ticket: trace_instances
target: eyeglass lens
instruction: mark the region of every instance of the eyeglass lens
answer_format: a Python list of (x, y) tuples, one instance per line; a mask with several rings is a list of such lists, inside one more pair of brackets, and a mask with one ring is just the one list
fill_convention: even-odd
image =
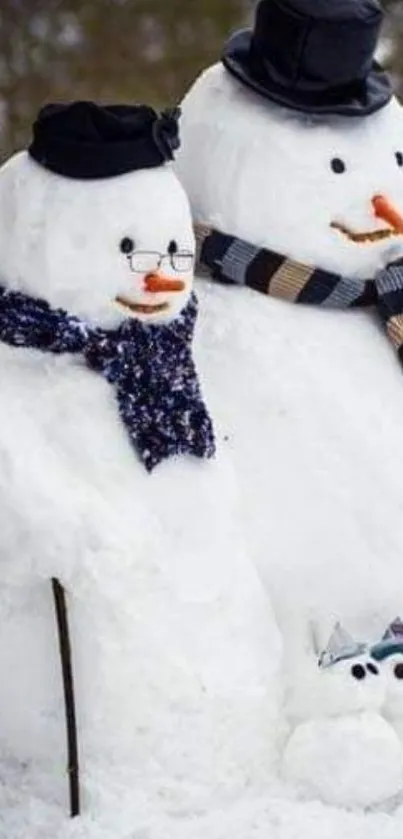
[(134, 251), (129, 258), (130, 264), (133, 271), (141, 273), (145, 273), (153, 271), (157, 269), (162, 265), (164, 261), (168, 260), (174, 271), (181, 272), (186, 272), (192, 269), (194, 257), (192, 253), (179, 251), (172, 254), (160, 254), (156, 252)]

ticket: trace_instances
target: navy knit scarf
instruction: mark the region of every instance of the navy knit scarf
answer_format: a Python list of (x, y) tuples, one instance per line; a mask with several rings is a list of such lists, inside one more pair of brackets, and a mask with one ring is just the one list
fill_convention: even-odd
[(52, 309), (46, 301), (0, 287), (0, 340), (12, 346), (32, 348), (57, 354), (67, 353), (80, 354), (90, 369), (103, 375), (108, 382), (114, 386), (119, 413), (132, 443), (147, 470), (151, 471), (161, 461), (173, 455), (190, 453), (198, 457), (212, 457), (215, 451), (214, 434), (210, 417), (203, 401), (191, 352), (191, 345), (197, 314), (197, 299), (193, 294), (184, 310), (172, 322), (155, 325), (145, 325), (136, 319), (126, 319), (115, 331), (92, 327), (78, 318), (60, 309)]
[(290, 259), (269, 249), (255, 246), (244, 240), (223, 233), (206, 225), (195, 224), (198, 267), (220, 283), (244, 285), (264, 294), (297, 303), (317, 305), (328, 308), (340, 309), (354, 307), (374, 306), (403, 365), (403, 259), (398, 260), (379, 272), (374, 279), (365, 280), (353, 279)]

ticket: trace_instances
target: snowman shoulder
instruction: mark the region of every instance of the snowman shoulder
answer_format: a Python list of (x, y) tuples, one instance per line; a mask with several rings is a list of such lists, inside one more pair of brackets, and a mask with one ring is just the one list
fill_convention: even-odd
[(199, 99), (201, 105), (205, 95), (205, 91), (208, 90), (214, 92), (218, 95), (225, 84), (225, 69), (221, 63), (216, 63), (208, 67), (201, 72), (187, 92), (182, 103), (181, 107), (186, 113), (188, 102), (195, 102)]

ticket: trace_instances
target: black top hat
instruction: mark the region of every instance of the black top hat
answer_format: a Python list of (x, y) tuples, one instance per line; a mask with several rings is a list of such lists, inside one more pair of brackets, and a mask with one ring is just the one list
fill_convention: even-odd
[(303, 112), (319, 114), (338, 114), (348, 116), (364, 116), (381, 108), (391, 99), (392, 91), (388, 76), (373, 59), (382, 18), (382, 12), (376, 0), (260, 0), (257, 9), (254, 30), (243, 30), (233, 35), (225, 46), (222, 59), (225, 67), (243, 83), (268, 99), (286, 107)]
[(134, 170), (155, 167), (173, 158), (173, 151), (179, 147), (178, 121), (180, 114), (180, 109), (164, 111), (160, 116), (149, 106), (114, 105), (100, 106), (93, 102), (80, 101), (67, 104), (50, 104), (42, 108), (33, 127), (33, 139), (28, 151), (31, 157), (46, 168), (63, 176), (79, 179), (99, 179), (123, 174)]

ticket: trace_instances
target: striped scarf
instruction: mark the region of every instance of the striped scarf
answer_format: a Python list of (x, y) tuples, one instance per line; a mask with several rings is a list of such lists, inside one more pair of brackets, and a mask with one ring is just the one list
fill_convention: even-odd
[(196, 224), (197, 259), (200, 269), (221, 283), (244, 285), (264, 294), (298, 303), (314, 304), (337, 309), (354, 307), (375, 306), (402, 363), (403, 359), (403, 259), (398, 260), (379, 272), (373, 280), (352, 279), (298, 262), (264, 248), (257, 247), (241, 239), (220, 232), (204, 224)]

